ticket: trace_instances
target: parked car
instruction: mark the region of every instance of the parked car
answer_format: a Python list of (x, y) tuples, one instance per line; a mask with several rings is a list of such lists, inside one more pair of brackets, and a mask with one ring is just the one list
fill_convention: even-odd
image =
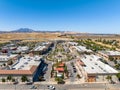
[(73, 65), (72, 67), (74, 68), (76, 66)]
[(26, 85), (32, 85), (34, 83), (32, 82), (27, 82)]
[(73, 77), (73, 74), (71, 72), (70, 77)]
[(53, 90), (55, 90), (55, 87), (51, 85), (48, 85), (48, 89)]
[(76, 70), (74, 70), (74, 73), (76, 73)]
[(73, 69), (76, 69), (74, 66)]
[(31, 89), (37, 89), (37, 87), (33, 85), (33, 86), (29, 88)]
[(18, 81), (16, 81), (12, 84), (18, 84)]
[(112, 79), (111, 84), (115, 84), (115, 83)]

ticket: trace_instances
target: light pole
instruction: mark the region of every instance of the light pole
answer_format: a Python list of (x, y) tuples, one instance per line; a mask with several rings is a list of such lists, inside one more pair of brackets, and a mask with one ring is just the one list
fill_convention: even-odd
[(44, 90), (45, 90), (45, 84), (44, 86)]
[(14, 84), (15, 86), (15, 90), (16, 90), (16, 83)]
[(105, 87), (106, 85), (105, 90), (109, 90), (108, 84), (106, 83), (105, 82)]

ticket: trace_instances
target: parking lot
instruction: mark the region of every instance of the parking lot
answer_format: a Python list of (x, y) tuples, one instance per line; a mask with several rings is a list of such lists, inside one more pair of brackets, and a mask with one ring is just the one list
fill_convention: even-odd
[[(72, 67), (70, 63), (68, 63), (67, 66), (69, 73), (69, 78), (70, 82), (74, 82), (76, 77), (76, 72), (78, 71), (74, 72), (73, 67), (73, 65)], [(75, 68), (75, 67), (74, 66), (74, 68)]]

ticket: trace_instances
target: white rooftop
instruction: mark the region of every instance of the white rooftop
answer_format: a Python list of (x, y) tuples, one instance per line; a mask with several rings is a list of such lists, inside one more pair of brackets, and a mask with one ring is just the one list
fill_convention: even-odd
[(24, 51), (29, 50), (29, 47), (27, 46), (20, 46), (16, 49), (19, 51)]
[(92, 52), (93, 51), (89, 49), (85, 49), (87, 48), (83, 46), (73, 46), (80, 52), (86, 52), (84, 51), (88, 52)]
[(74, 42), (68, 42), (69, 44), (74, 45), (78, 45), (78, 43)]
[(46, 45), (52, 43), (50, 42), (43, 42), (42, 45)]
[(40, 51), (44, 49), (45, 48), (47, 47), (45, 46), (38, 46), (34, 48), (34, 51)]
[(6, 55), (0, 55), (0, 61), (7, 61), (11, 58), (13, 58), (18, 55), (16, 54), (13, 55), (13, 54), (8, 55), (10, 56)]
[(118, 51), (99, 51), (101, 52), (108, 55), (120, 55), (120, 52)]
[(32, 67), (31, 66), (35, 65), (38, 66), (39, 65), (41, 61), (40, 60), (41, 57), (37, 56), (31, 57), (27, 55), (27, 56), (22, 57), (22, 58), (15, 63), (12, 67), (13, 68), (17, 70), (28, 70)]
[(107, 74), (114, 73), (118, 73), (118, 71), (109, 66), (110, 65), (105, 64), (98, 59), (101, 57), (94, 55), (86, 55), (81, 58), (82, 63), (83, 61), (84, 63), (86, 66), (87, 67), (83, 67), (88, 74), (95, 74), (93, 73), (98, 74)]

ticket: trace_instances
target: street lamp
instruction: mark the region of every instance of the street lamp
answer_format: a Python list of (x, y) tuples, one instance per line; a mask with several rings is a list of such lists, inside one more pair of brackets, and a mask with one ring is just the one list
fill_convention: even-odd
[(105, 90), (109, 90), (108, 84), (106, 82), (105, 85)]

